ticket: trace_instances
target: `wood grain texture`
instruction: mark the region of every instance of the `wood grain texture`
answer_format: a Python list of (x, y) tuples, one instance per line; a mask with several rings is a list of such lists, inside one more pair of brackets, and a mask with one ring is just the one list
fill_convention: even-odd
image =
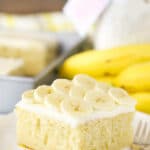
[(0, 0), (0, 12), (15, 13), (35, 13), (39, 12), (56, 11), (61, 10), (64, 4), (65, 4), (65, 0)]

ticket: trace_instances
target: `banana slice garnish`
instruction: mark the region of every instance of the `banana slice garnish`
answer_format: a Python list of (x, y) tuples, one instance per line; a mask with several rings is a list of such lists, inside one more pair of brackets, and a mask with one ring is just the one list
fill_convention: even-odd
[(54, 81), (52, 85), (52, 87), (54, 91), (64, 95), (68, 94), (71, 86), (72, 84), (72, 82), (66, 79), (58, 79)]
[(115, 106), (115, 105), (111, 99), (107, 94), (102, 91), (93, 90), (89, 92), (85, 95), (84, 100), (90, 102), (94, 110), (102, 110), (102, 111), (106, 110), (110, 111), (108, 110), (113, 110)]
[(35, 89), (34, 93), (34, 97), (36, 101), (36, 102), (41, 103), (45, 103), (43, 102), (45, 97), (46, 96), (52, 92), (52, 90), (50, 86), (44, 85), (42, 86), (41, 86), (36, 89)]
[(69, 99), (71, 100), (65, 99), (61, 104), (61, 108), (62, 112), (70, 116), (78, 117), (82, 117), (86, 115), (87, 115), (92, 112), (92, 107), (86, 102), (82, 100), (76, 99)]
[(69, 92), (69, 96), (73, 98), (83, 99), (84, 96), (86, 91), (80, 86), (74, 86), (76, 85), (72, 86)]
[(117, 103), (119, 104), (130, 105), (136, 104), (136, 101), (131, 98), (126, 91), (120, 88), (113, 88), (109, 89), (108, 93), (113, 100)]
[(85, 89), (88, 90), (89, 90), (95, 87), (96, 83), (96, 81), (94, 79), (87, 75), (85, 75), (79, 74), (81, 75), (76, 75), (73, 80), (73, 83), (78, 86), (80, 86)]
[(108, 91), (112, 86), (108, 84), (103, 82), (100, 82), (96, 84), (95, 89), (98, 90), (102, 90), (104, 92), (108, 92)]
[(22, 96), (22, 101), (26, 103), (32, 103), (30, 104), (34, 103), (34, 90), (30, 90), (25, 92), (24, 92)]
[(57, 93), (50, 93), (52, 94), (48, 94), (45, 98), (44, 104), (52, 109), (56, 110), (57, 111), (61, 110), (60, 109), (60, 105), (64, 97), (61, 95)]

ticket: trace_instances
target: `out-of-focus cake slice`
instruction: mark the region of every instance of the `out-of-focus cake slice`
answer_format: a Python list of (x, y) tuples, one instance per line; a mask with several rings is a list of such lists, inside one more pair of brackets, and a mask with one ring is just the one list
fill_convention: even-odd
[(130, 147), (133, 141), (133, 134), (132, 123), (134, 112), (135, 101), (131, 99), (127, 93), (123, 90), (119, 88), (110, 87), (109, 85), (95, 81), (94, 79), (88, 76), (84, 75), (76, 75), (72, 81), (64, 79), (58, 79), (53, 82), (51, 86), (41, 86), (34, 90), (26, 91), (22, 96), (22, 100), (16, 105), (16, 109), (18, 121), (17, 122), (17, 134), (18, 144), (24, 147), (35, 150), (121, 150), (125, 148)]
[(45, 13), (39, 14), (39, 17), (42, 24), (44, 28), (44, 30), (54, 32), (74, 32), (75, 30), (73, 25), (63, 13), (57, 12), (53, 12), (55, 13)]
[(22, 59), (5, 58), (0, 57), (0, 75), (23, 75), (23, 71), (24, 63)]
[(25, 38), (17, 36), (1, 36), (0, 39), (0, 56), (5, 57), (23, 58), (25, 64), (24, 67), (24, 71), (25, 75), (29, 76), (33, 76), (37, 75), (41, 71), (51, 62), (56, 55), (57, 54), (58, 44), (57, 40), (54, 38), (49, 39), (51, 40), (34, 39), (30, 38)]

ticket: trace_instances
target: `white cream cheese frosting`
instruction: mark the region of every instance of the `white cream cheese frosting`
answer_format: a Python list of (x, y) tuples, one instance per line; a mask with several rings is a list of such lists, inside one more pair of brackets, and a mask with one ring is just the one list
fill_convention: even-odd
[(91, 120), (106, 118), (111, 118), (116, 116), (120, 114), (123, 114), (135, 111), (135, 101), (129, 96), (127, 92), (122, 89), (113, 87), (104, 83), (101, 83), (86, 75), (76, 75), (73, 80), (62, 79), (58, 79), (53, 82), (51, 86), (41, 86), (34, 90), (27, 91), (22, 95), (22, 99), (16, 106), (17, 108), (21, 108), (31, 112), (46, 116), (52, 118), (56, 120), (65, 122), (73, 127), (75, 127)]

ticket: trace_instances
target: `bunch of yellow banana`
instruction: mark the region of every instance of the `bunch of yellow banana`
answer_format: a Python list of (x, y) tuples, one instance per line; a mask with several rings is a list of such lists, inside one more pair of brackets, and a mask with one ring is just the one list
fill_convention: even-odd
[[(138, 104), (137, 105), (137, 109), (141, 111), (149, 112), (148, 109), (150, 110), (150, 55), (150, 44), (144, 44), (142, 45), (132, 45), (115, 48), (110, 49), (102, 51), (95, 50), (91, 50), (79, 53), (68, 58), (61, 67), (60, 70), (60, 75), (64, 77), (71, 78), (75, 75), (80, 73), (84, 73), (96, 78), (99, 81), (107, 82), (116, 86), (125, 88), (128, 91), (137, 94), (133, 94), (137, 100)], [(147, 94), (142, 95), (144, 94), (143, 93), (147, 92)], [(140, 94), (140, 99), (139, 97)]]
[(129, 67), (120, 73), (115, 80), (116, 85), (124, 88), (131, 92), (149, 91), (150, 91), (150, 61), (146, 61), (148, 62), (144, 62), (136, 64), (135, 64)]
[(133, 94), (131, 94), (137, 101), (136, 109), (140, 111), (147, 112), (145, 113), (150, 113), (150, 61), (146, 61), (148, 62), (144, 62), (136, 64), (135, 64), (129, 67), (120, 73), (115, 80), (116, 85), (124, 88), (130, 92), (136, 92)]
[(143, 112), (150, 113), (150, 92), (141, 92), (137, 93), (131, 95), (135, 100), (136, 98), (137, 102), (136, 109)]
[(124, 69), (130, 65), (140, 62), (150, 60), (150, 45), (131, 45), (133, 46), (128, 46), (120, 47), (102, 51), (91, 50), (76, 54), (69, 58), (65, 61), (61, 68), (61, 75), (65, 76), (66, 77), (71, 78), (75, 75), (79, 73), (85, 73), (92, 76), (97, 77), (103, 76), (106, 75), (116, 75), (122, 71)]
[(99, 77), (95, 77), (96, 80), (101, 82), (105, 82), (111, 84), (111, 85), (115, 85), (115, 78), (117, 77), (113, 76), (101, 76)]

